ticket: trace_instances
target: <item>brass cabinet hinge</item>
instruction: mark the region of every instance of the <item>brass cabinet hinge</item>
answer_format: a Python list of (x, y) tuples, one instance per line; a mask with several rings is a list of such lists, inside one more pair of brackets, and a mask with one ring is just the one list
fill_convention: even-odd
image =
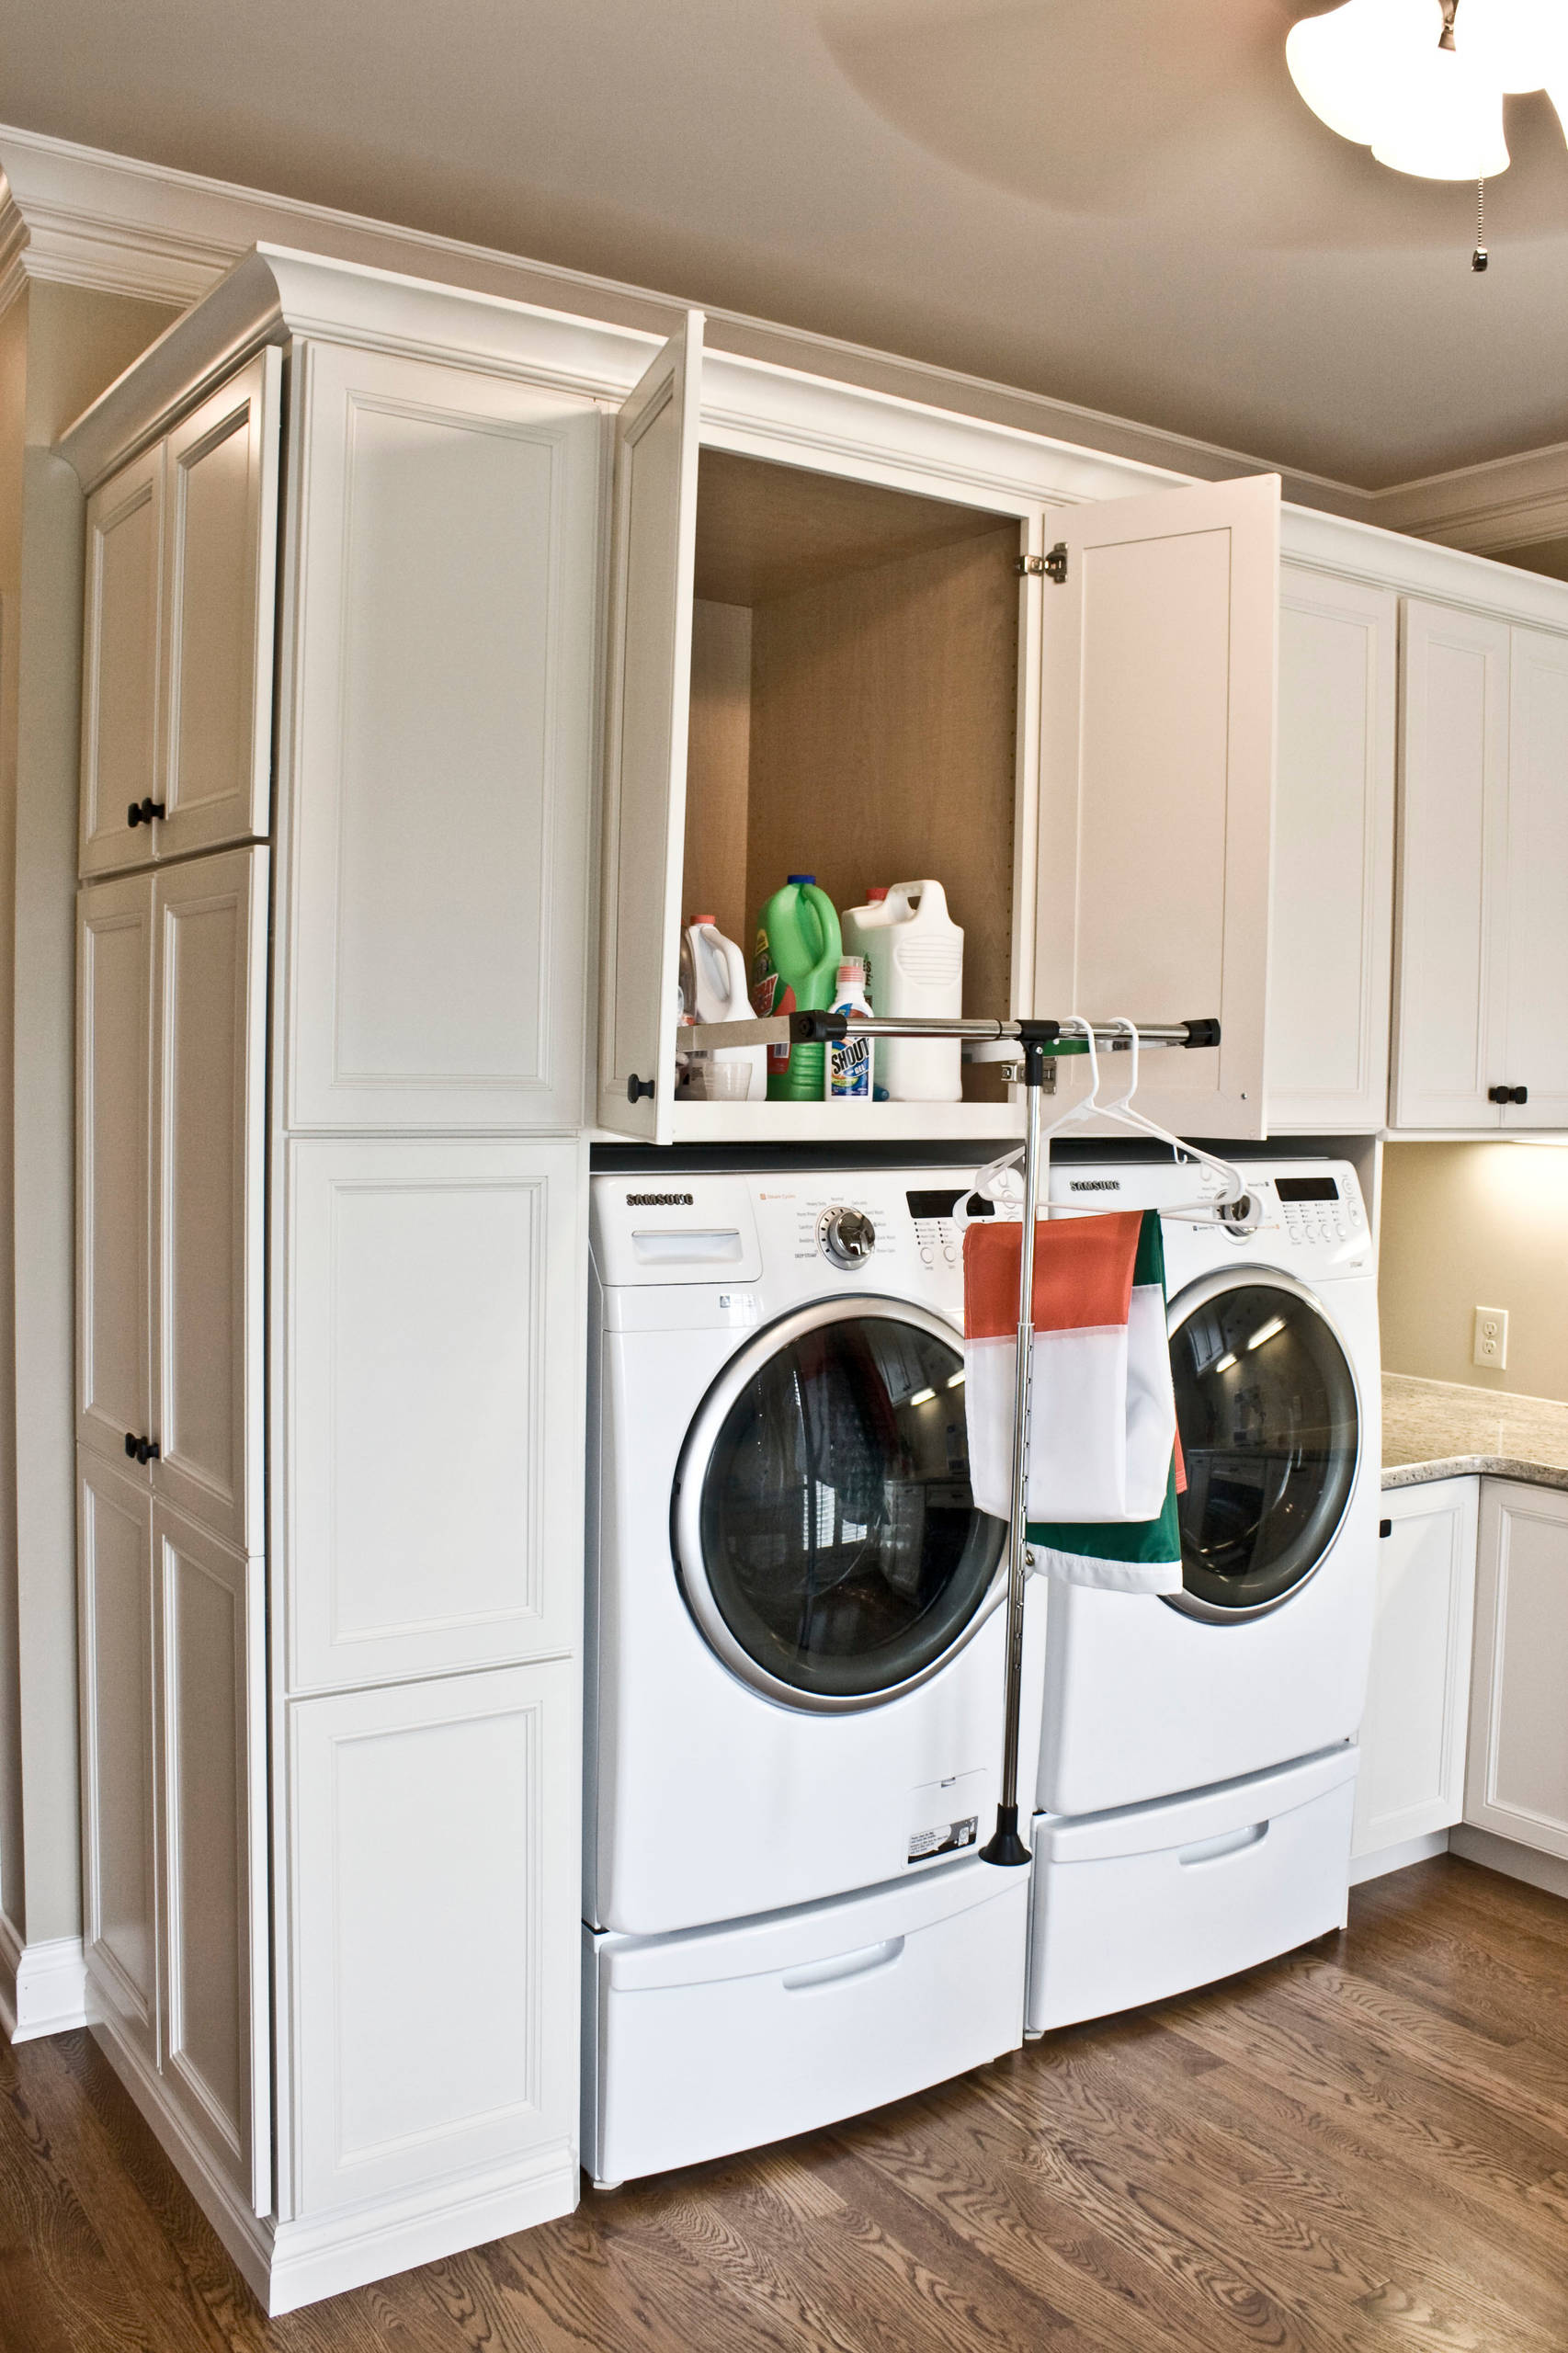
[(1037, 576), (1049, 578), (1057, 585), (1064, 585), (1068, 575), (1068, 550), (1065, 542), (1059, 541), (1044, 555), (1036, 554), (1021, 556), (1016, 560), (1015, 570), (1021, 576)]

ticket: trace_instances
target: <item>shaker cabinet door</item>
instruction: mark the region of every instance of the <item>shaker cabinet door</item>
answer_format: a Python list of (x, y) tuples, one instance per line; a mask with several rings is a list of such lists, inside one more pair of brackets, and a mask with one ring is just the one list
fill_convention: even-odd
[(1392, 1126), (1408, 1129), (1495, 1130), (1502, 1119), (1487, 1090), (1506, 1081), (1508, 786), (1510, 631), (1506, 623), (1484, 616), (1406, 599), (1403, 615), (1401, 849)]
[(282, 963), (289, 1024), (283, 1120), (292, 1131), (566, 1131), (582, 1124), (588, 863), (594, 809), (595, 675), (602, 415), (587, 397), (406, 357), (309, 343), (296, 353), (303, 473), (292, 642), (283, 661), (290, 723), (279, 790), (280, 837), (290, 836)]
[(1223, 1028), (1220, 1048), (1151, 1057), (1138, 1104), (1182, 1133), (1245, 1137), (1266, 1133), (1264, 1088), (1279, 598), (1280, 483), (1265, 476), (1075, 507), (1056, 525), (1066, 549), (1065, 582), (1045, 584), (1036, 1012), (1167, 1022), (1219, 1015)]
[(1376, 1606), (1369, 1690), (1360, 1736), (1361, 1761), (1357, 1785), (1353, 1855), (1359, 1857), (1392, 1847), (1458, 1823), (1462, 1816), (1477, 1548), (1478, 1480), (1460, 1478), (1385, 1492), (1381, 1500), (1390, 1530), (1378, 1545)]
[(86, 504), (79, 869), (84, 876), (147, 862), (153, 854), (152, 809), (162, 794), (159, 687), (162, 647), (165, 451), (158, 442), (96, 491)]
[(1549, 1854), (1568, 1859), (1568, 1711), (1563, 1707), (1562, 1661), (1568, 1653), (1568, 1494), (1488, 1478), (1482, 1488), (1470, 1745), (1464, 1810), (1465, 1822)]
[[(82, 1445), (126, 1468), (126, 1444), (153, 1435), (148, 1316), (151, 1231), (149, 1108), (151, 1069), (150, 984), (153, 929), (151, 877), (132, 876), (90, 884), (79, 893), (77, 933), (77, 1436)], [(145, 1467), (131, 1473), (146, 1485)]]
[(268, 834), (270, 800), (274, 622), (276, 601), (281, 352), (268, 347), (222, 385), (168, 435), (167, 448), (162, 756), (164, 817), (155, 827), (155, 849), (164, 858)]
[(604, 814), (598, 1117), (602, 1126), (651, 1142), (670, 1138), (687, 761), (703, 317), (691, 312), (684, 330), (665, 346), (623, 406), (617, 420)]
[(161, 1449), (153, 1481), (160, 1495), (241, 1549), (263, 1549), (263, 1187), (267, 850), (235, 849), (173, 866), (153, 882), (154, 1217), (152, 1321), (153, 1420)]
[(1496, 1082), (1527, 1089), (1528, 1102), (1502, 1108), (1504, 1129), (1568, 1129), (1568, 638), (1517, 627), (1512, 630), (1508, 790), (1507, 986), (1506, 1040)]

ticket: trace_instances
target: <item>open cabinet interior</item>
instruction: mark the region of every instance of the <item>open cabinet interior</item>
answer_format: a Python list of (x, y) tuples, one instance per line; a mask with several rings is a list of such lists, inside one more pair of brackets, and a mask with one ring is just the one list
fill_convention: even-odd
[[(813, 873), (838, 909), (863, 904), (871, 886), (933, 878), (944, 884), (952, 918), (965, 929), (964, 1012), (981, 1017), (1006, 1014), (1010, 998), (1018, 681), (1019, 523), (993, 513), (710, 449), (699, 460), (682, 921), (707, 915), (752, 958), (758, 910), (792, 872)], [(995, 1075), (966, 1069), (965, 1093), (994, 1097)]]

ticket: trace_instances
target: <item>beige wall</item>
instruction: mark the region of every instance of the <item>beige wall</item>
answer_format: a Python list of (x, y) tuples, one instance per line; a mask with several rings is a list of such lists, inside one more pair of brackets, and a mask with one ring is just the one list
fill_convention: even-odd
[(0, 1353), (0, 1609), (8, 1619), (0, 1651), (0, 1904), (26, 1943), (72, 1936), (80, 1926), (76, 1756), (73, 1342), (74, 1317), (73, 1116), (74, 957), (83, 504), (75, 476), (50, 448), (59, 434), (171, 321), (166, 306), (34, 281), (0, 324), (0, 1074), (11, 1112), (0, 1134), (0, 1294), (13, 1344)]
[[(1490, 1142), (1471, 1143), (1389, 1143), (1384, 1152), (1380, 1293), (1384, 1365), (1389, 1370), (1568, 1402), (1568, 1146)], [(1507, 1368), (1499, 1374), (1471, 1363), (1472, 1319), (1476, 1305), (1505, 1308), (1510, 1316)]]

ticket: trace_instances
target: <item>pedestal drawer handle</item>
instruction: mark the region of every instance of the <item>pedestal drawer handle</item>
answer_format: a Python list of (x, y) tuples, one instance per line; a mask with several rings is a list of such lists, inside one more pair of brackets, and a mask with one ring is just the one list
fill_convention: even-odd
[(897, 1961), (903, 1951), (905, 1940), (902, 1935), (866, 1948), (785, 1973), (781, 1982), (786, 1991), (796, 1991), (856, 1978)]

